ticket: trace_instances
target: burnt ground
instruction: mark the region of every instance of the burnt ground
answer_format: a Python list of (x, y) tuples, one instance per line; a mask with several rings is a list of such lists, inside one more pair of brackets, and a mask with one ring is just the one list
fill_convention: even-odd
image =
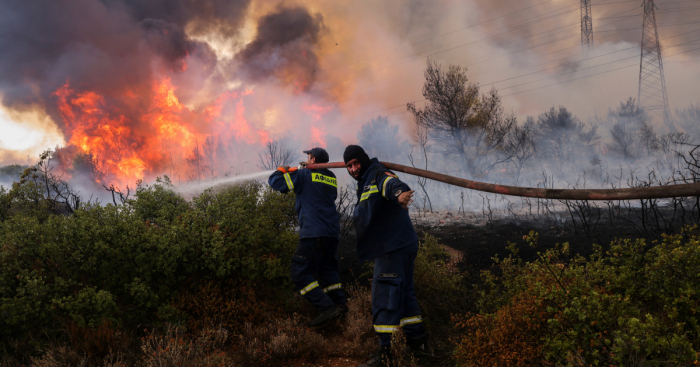
[[(459, 269), (470, 276), (477, 276), (481, 270), (492, 268), (494, 257), (502, 258), (510, 254), (508, 243), (514, 243), (519, 251), (518, 256), (525, 261), (531, 261), (537, 259), (537, 253), (553, 247), (558, 243), (569, 242), (571, 254), (590, 255), (594, 243), (605, 247), (616, 238), (644, 238), (651, 240), (660, 238), (660, 233), (652, 232), (645, 234), (639, 232), (639, 228), (619, 224), (611, 225), (601, 221), (594, 231), (583, 231), (580, 227), (575, 228), (569, 223), (553, 219), (530, 220), (496, 219), (487, 222), (474, 220), (466, 216), (460, 217), (448, 212), (441, 212), (432, 220), (418, 220), (413, 224), (421, 240), (426, 234), (436, 237), (440, 243), (459, 252), (461, 256), (458, 263)], [(367, 285), (367, 278), (360, 275), (370, 270), (359, 263), (356, 253), (354, 236), (350, 236), (340, 242), (338, 252), (340, 264), (341, 281), (346, 284), (357, 280)], [(539, 233), (538, 248), (533, 248), (522, 238), (532, 230)]]

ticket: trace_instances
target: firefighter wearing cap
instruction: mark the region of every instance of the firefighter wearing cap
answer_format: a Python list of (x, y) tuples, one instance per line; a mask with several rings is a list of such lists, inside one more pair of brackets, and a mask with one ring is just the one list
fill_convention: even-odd
[(344, 161), (350, 175), (358, 181), (357, 194), (357, 204), (353, 215), (357, 238), (357, 253), (361, 262), (374, 260), (374, 271), (372, 283), (372, 310), (374, 329), (379, 338), (379, 352), (361, 366), (388, 366), (390, 359), (391, 334), (401, 326), (406, 337), (407, 343), (414, 355), (421, 364), (430, 363), (430, 356), (426, 349), (427, 338), (414, 287), (414, 264), (418, 249), (418, 238), (409, 216), (408, 207), (412, 199), (413, 191), (392, 172), (380, 163), (376, 158), (370, 159), (363, 149), (356, 145), (350, 145), (345, 150)]
[[(338, 271), (337, 249), (339, 240), (339, 216), (336, 209), (335, 202), (337, 195), (337, 183), (335, 175), (328, 169), (297, 169), (283, 166), (271, 175), (268, 182), (272, 188), (283, 193), (292, 192), (296, 193), (295, 209), (298, 215), (299, 225), (299, 243), (292, 258), (291, 269), (291, 278), (298, 291), (315, 306), (318, 312), (318, 317), (310, 322), (308, 326), (320, 326), (333, 319), (343, 316), (348, 310)], [(329, 162), (328, 153), (323, 149), (317, 147), (303, 152), (308, 154), (307, 164)]]

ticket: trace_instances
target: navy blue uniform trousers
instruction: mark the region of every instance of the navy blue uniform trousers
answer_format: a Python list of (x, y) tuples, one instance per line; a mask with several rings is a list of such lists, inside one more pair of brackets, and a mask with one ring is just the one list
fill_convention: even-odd
[(316, 307), (318, 311), (322, 312), (336, 305), (344, 305), (346, 302), (338, 271), (337, 250), (339, 239), (331, 237), (301, 238), (292, 258), (291, 269), (291, 279), (300, 293)]
[(424, 326), (414, 287), (414, 267), (417, 254), (416, 250), (403, 248), (383, 255), (374, 260), (374, 270), (372, 288), (372, 311), (374, 328), (380, 339), (380, 346), (387, 347), (391, 345), (391, 334), (401, 327), (407, 339), (417, 340), (423, 337), (425, 333)]

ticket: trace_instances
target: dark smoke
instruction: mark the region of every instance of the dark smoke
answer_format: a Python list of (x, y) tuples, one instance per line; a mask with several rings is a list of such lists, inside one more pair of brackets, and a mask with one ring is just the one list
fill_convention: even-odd
[(297, 89), (306, 91), (312, 86), (319, 68), (318, 59), (316, 55), (317, 43), (324, 28), (321, 14), (311, 15), (306, 9), (299, 7), (280, 7), (276, 12), (265, 16), (258, 22), (256, 39), (237, 55), (238, 60), (243, 62), (242, 71), (247, 78), (256, 81), (264, 80), (274, 75), (282, 81), (295, 85)]
[(186, 60), (212, 72), (217, 59), (208, 44), (191, 40), (184, 31), (186, 25), (201, 31), (221, 30), (228, 33), (232, 27), (238, 27), (249, 0), (206, 2), (194, 1), (124, 1), (72, 0), (68, 1), (40, 1), (36, 2), (6, 1), (0, 3), (0, 52), (3, 56), (0, 60), (0, 92), (5, 106), (16, 109), (28, 106), (45, 106), (56, 122), (60, 122), (53, 103), (49, 103), (55, 90), (68, 82), (73, 89), (93, 91), (109, 99), (117, 99), (127, 90), (141, 96), (148, 96), (156, 72), (165, 73), (178, 73), (186, 71)]
[(120, 8), (124, 7), (131, 16), (138, 21), (149, 19), (156, 19), (174, 24), (181, 28), (189, 25), (191, 32), (195, 35), (214, 32), (230, 38), (240, 28), (241, 22), (251, 0), (223, 0), (213, 1), (191, 0), (152, 0), (148, 1), (138, 0), (102, 0), (106, 5), (113, 8)]
[[(224, 0), (210, 1), (188, 0), (86, 0), (22, 2), (12, 0), (0, 2), (0, 91), (4, 106), (13, 109), (37, 107), (45, 108), (56, 122), (62, 125), (53, 93), (68, 82), (71, 88), (80, 91), (93, 91), (104, 97), (123, 113), (138, 115), (147, 107), (154, 79), (163, 75), (191, 75), (176, 80), (190, 83), (202, 83), (212, 75), (214, 80), (223, 83), (225, 78), (214, 74), (219, 61), (209, 44), (191, 39), (189, 35), (215, 34), (233, 44), (240, 41), (236, 34), (240, 29), (251, 0)], [(281, 7), (260, 19), (255, 40), (237, 55), (239, 74), (250, 80), (259, 81), (275, 77), (299, 91), (306, 91), (313, 85), (318, 69), (317, 44), (324, 28), (321, 14), (312, 15), (302, 7)], [(125, 93), (139, 95), (141, 106), (118, 106)], [(188, 98), (187, 88), (181, 88), (181, 97)]]

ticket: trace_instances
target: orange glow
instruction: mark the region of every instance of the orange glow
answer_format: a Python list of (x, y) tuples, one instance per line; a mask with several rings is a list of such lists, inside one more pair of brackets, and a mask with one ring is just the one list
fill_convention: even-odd
[[(126, 90), (121, 101), (111, 104), (102, 96), (92, 91), (77, 91), (67, 82), (54, 92), (59, 112), (64, 121), (66, 139), (69, 145), (77, 147), (80, 151), (92, 153), (98, 162), (97, 168), (108, 183), (123, 188), (127, 185), (133, 185), (138, 179), (149, 178), (164, 172), (170, 174), (182, 173), (186, 177), (192, 177), (186, 158), (199, 146), (201, 150), (207, 138), (234, 136), (242, 141), (254, 144), (263, 144), (271, 140), (268, 132), (255, 127), (246, 120), (243, 97), (254, 93), (249, 89), (239, 92), (231, 91), (221, 94), (213, 103), (196, 110), (190, 109), (181, 103), (169, 78), (164, 78), (153, 82), (150, 102), (145, 110), (140, 108), (139, 99), (132, 90)], [(70, 164), (70, 157), (63, 164)], [(216, 169), (208, 166), (209, 171)]]
[(333, 107), (329, 105), (324, 107), (314, 104), (310, 104), (306, 103), (300, 107), (305, 112), (311, 115), (314, 121), (319, 121), (322, 119), (323, 115), (331, 111)]
[(325, 138), (325, 131), (319, 128), (312, 126), (311, 129), (311, 142), (312, 144), (316, 144), (321, 147), (326, 147)]
[(302, 110), (312, 116), (312, 122), (315, 122), (311, 127), (311, 142), (319, 145), (320, 146), (325, 147), (326, 145), (325, 137), (326, 133), (324, 128), (322, 125), (322, 121), (323, 115), (327, 113), (332, 110), (333, 106), (321, 106), (314, 104), (310, 104), (306, 103), (301, 106)]

